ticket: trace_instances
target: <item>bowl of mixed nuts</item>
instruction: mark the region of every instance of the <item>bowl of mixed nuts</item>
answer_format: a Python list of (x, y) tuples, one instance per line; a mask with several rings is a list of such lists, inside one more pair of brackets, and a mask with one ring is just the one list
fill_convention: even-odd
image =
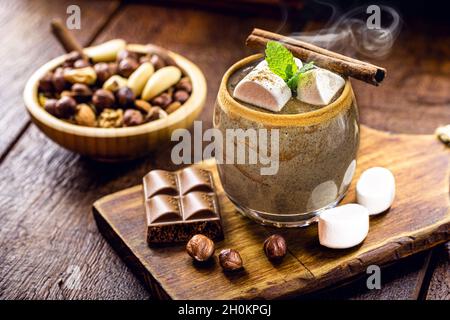
[(140, 157), (152, 151), (163, 142), (170, 141), (171, 132), (178, 128), (188, 128), (201, 111), (205, 102), (207, 86), (203, 73), (195, 64), (178, 54), (154, 45), (127, 44), (123, 39), (115, 39), (93, 47), (86, 48), (81, 52), (74, 51), (54, 59), (39, 68), (27, 82), (24, 92), (25, 104), (33, 122), (51, 139), (67, 149), (93, 158), (107, 160), (122, 160)]

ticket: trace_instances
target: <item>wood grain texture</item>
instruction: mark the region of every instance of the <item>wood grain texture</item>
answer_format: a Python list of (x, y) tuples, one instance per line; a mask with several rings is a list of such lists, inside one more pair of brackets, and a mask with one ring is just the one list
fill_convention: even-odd
[[(20, 0), (22, 1), (0, 1), (0, 16), (2, 35), (0, 39), (0, 66), (2, 73), (0, 84), (1, 91), (0, 96), (2, 103), (0, 107), (1, 116), (0, 121), (0, 159), (24, 128), (30, 120), (23, 105), (22, 93), (26, 80), (36, 69), (51, 58), (62, 54), (64, 51), (50, 33), (50, 19), (58, 17), (64, 21), (67, 17), (66, 8), (75, 2), (69, 0), (59, 1), (60, 0), (42, 1)], [(81, 29), (72, 31), (78, 40), (84, 45), (88, 44), (96, 33), (118, 6), (119, 1), (77, 1), (81, 8), (81, 16), (82, 22)]]
[(434, 252), (436, 259), (436, 264), (431, 277), (426, 299), (431, 300), (450, 300), (450, 241), (448, 243), (440, 247), (435, 249)]
[[(229, 247), (237, 249), (243, 258), (245, 271), (231, 275), (224, 274), (217, 263), (205, 268), (195, 268), (182, 245), (168, 248), (149, 248), (145, 239), (145, 216), (143, 206), (142, 187), (139, 185), (100, 199), (94, 205), (94, 214), (100, 230), (139, 277), (145, 282), (150, 280), (153, 286), (159, 286), (154, 295), (161, 297), (168, 297), (176, 299), (240, 299), (263, 298), (267, 299), (291, 297), (301, 293), (308, 293), (346, 280), (364, 272), (370, 264), (384, 265), (427, 249), (450, 239), (450, 203), (448, 195), (449, 171), (449, 151), (432, 136), (422, 136), (392, 135), (374, 130), (363, 126), (361, 130), (361, 144), (355, 178), (343, 203), (355, 202), (355, 181), (363, 170), (375, 166), (389, 167), (396, 178), (397, 193), (395, 201), (389, 212), (372, 218), (370, 232), (362, 245), (346, 250), (332, 250), (321, 247), (317, 241), (317, 226), (301, 229), (275, 229), (261, 226), (239, 215), (221, 188), (214, 161), (206, 161), (201, 167), (212, 170), (219, 193), (222, 212), (225, 240), (217, 243), (217, 251)], [(273, 265), (266, 259), (261, 249), (264, 239), (273, 232), (283, 234), (288, 244), (289, 252), (282, 264)], [(216, 285), (210, 286), (211, 281)]]
[[(176, 169), (170, 161), (170, 147), (163, 146), (149, 158), (116, 165), (96, 163), (66, 151), (50, 141), (32, 125), (25, 132), (20, 140), (13, 146), (0, 167), (0, 285), (0, 299), (100, 299), (146, 299), (149, 295), (101, 237), (89, 212), (93, 201), (104, 195), (139, 183), (144, 174), (153, 168)], [(100, 34), (96, 42), (119, 37), (136, 42), (154, 42), (185, 55), (199, 65), (205, 73), (209, 87), (206, 107), (200, 118), (205, 129), (211, 126), (212, 107), (222, 74), (235, 61), (252, 53), (243, 47), (243, 40), (254, 26), (289, 33), (290, 25), (283, 27), (280, 20), (220, 12), (211, 13), (197, 9), (135, 5), (126, 4)], [(2, 20), (2, 69), (13, 70), (13, 76), (0, 79), (1, 110), (8, 109), (1, 119), (0, 150), (9, 150), (8, 145), (27, 121), (21, 95), (26, 78), (40, 65), (63, 51), (48, 33), (48, 17), (64, 17), (68, 1), (4, 1), (0, 4)], [(366, 109), (361, 115), (364, 122), (392, 131), (425, 132), (431, 133), (446, 107), (419, 108), (408, 122), (409, 109), (416, 103), (397, 103), (397, 99), (390, 100), (389, 95), (379, 98), (386, 102), (382, 106), (376, 102), (384, 84), (374, 92), (357, 91), (358, 98), (371, 94), (369, 101), (375, 109)], [(381, 291), (368, 291), (353, 284), (346, 287), (345, 298), (375, 299), (386, 297), (390, 299), (404, 299), (410, 297), (416, 282), (417, 264), (406, 260), (396, 264), (397, 268), (383, 270), (383, 286)], [(442, 41), (446, 39), (445, 33), (438, 36), (441, 41), (435, 41), (438, 28), (431, 23), (410, 33), (410, 39), (421, 39), (424, 56), (427, 48), (433, 48), (433, 55), (441, 64), (434, 64), (432, 57), (426, 61), (430, 71), (444, 69), (446, 63), (439, 54)], [(97, 25), (108, 11), (114, 1), (78, 1), (86, 18), (95, 15), (96, 19), (87, 19), (84, 26)], [(78, 289), (70, 289), (71, 265), (80, 266), (81, 276)], [(75, 36), (85, 44), (90, 41), (91, 31), (99, 31), (92, 28), (82, 28)], [(408, 59), (397, 59), (409, 70), (414, 70), (414, 52), (406, 52)], [(449, 91), (439, 85), (438, 97), (449, 97)], [(421, 19), (415, 19), (405, 28), (405, 32)], [(215, 34), (227, 30), (218, 42)], [(365, 100), (360, 100), (360, 107), (365, 108)], [(433, 291), (437, 296), (443, 292)]]
[[(121, 189), (140, 183), (142, 176), (152, 168), (172, 168), (169, 146), (164, 146), (147, 158), (120, 164), (97, 163), (64, 150), (45, 137), (35, 126), (31, 125), (2, 161), (0, 173), (0, 299), (149, 299), (149, 294), (122, 262), (99, 233), (90, 212), (93, 202), (100, 197)], [(198, 10), (169, 8), (140, 5), (127, 5), (114, 18), (101, 33), (96, 43), (109, 39), (122, 37), (131, 42), (153, 42), (187, 55), (205, 71), (208, 83), (208, 101), (202, 116), (206, 120), (205, 127), (211, 126), (212, 106), (222, 73), (232, 62), (248, 54), (236, 37), (246, 38), (240, 29), (249, 30), (255, 25), (277, 28), (278, 20), (235, 16)], [(16, 68), (33, 71), (30, 65), (38, 66), (63, 51), (46, 32), (49, 25), (45, 24), (40, 40), (30, 40), (30, 47), (40, 44), (40, 59), (34, 58), (35, 63), (25, 58)], [(10, 106), (22, 104), (21, 92), (26, 80), (25, 76), (21, 81), (17, 80), (17, 96), (4, 96)], [(78, 289), (70, 289), (72, 266), (79, 266), (81, 273)], [(215, 32), (226, 28), (231, 32), (217, 46), (211, 44)], [(80, 4), (87, 16), (93, 14), (100, 16), (98, 11), (89, 14), (89, 5)], [(41, 18), (42, 23), (53, 14), (48, 13)], [(1, 87), (5, 88), (10, 83), (1, 82)], [(35, 13), (41, 5), (36, 2)], [(9, 34), (15, 34), (11, 28)], [(14, 98), (18, 103), (10, 102)], [(17, 125), (15, 120), (10, 125)], [(3, 123), (1, 128), (6, 130)]]

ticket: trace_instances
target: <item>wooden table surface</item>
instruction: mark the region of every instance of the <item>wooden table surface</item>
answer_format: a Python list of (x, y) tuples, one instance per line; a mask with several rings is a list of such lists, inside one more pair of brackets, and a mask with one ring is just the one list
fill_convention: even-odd
[[(49, 59), (64, 52), (49, 33), (49, 19), (55, 17), (66, 18), (66, 9), (73, 1), (4, 1), (0, 2), (1, 39), (0, 62), (2, 75), (0, 81), (0, 205), (0, 299), (147, 299), (151, 297), (98, 232), (91, 211), (92, 203), (101, 196), (139, 183), (143, 174), (154, 168), (173, 169), (170, 159), (170, 149), (167, 145), (146, 159), (119, 164), (98, 163), (64, 150), (46, 138), (30, 121), (22, 102), (22, 90), (27, 79), (34, 70)], [(85, 45), (120, 37), (132, 42), (152, 42), (187, 56), (201, 67), (208, 81), (208, 94), (206, 107), (201, 116), (204, 129), (211, 126), (212, 108), (220, 79), (227, 67), (237, 60), (251, 53), (243, 45), (245, 37), (254, 26), (287, 33), (313, 28), (317, 23), (292, 21), (282, 24), (279, 18), (258, 16), (200, 8), (150, 5), (115, 1), (77, 1), (81, 8), (82, 26), (74, 35)], [(432, 133), (437, 126), (450, 122), (450, 25), (424, 21), (409, 25), (408, 20), (388, 59), (376, 62), (387, 67), (390, 73), (384, 84), (378, 88), (355, 82), (355, 90), (359, 103), (362, 123), (378, 129), (398, 132), (419, 133)], [(313, 295), (316, 298), (374, 299), (450, 299), (449, 243), (382, 269), (382, 290), (367, 290), (365, 277), (331, 290)]]

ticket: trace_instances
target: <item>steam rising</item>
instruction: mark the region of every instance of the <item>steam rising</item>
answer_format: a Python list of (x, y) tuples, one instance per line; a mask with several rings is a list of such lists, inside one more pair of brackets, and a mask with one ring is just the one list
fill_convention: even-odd
[(366, 13), (367, 6), (361, 6), (353, 9), (343, 14), (340, 13), (338, 8), (330, 4), (317, 1), (322, 4), (329, 6), (332, 10), (332, 15), (325, 28), (317, 31), (293, 33), (290, 36), (297, 39), (317, 45), (321, 47), (342, 53), (351, 56), (358, 54), (371, 58), (382, 58), (388, 56), (401, 28), (401, 20), (399, 15), (396, 10), (389, 6), (379, 5), (381, 13), (380, 19), (381, 23), (380, 28), (369, 28), (366, 22), (371, 13)]

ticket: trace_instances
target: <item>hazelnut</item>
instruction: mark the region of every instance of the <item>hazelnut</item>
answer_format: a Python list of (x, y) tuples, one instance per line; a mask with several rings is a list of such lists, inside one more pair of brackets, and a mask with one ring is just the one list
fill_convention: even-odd
[(71, 90), (73, 98), (79, 103), (89, 101), (92, 95), (92, 91), (87, 85), (79, 83), (75, 83), (74, 85), (73, 83)]
[(137, 69), (139, 65), (137, 61), (134, 59), (128, 58), (127, 58), (120, 60), (120, 61), (118, 65), (118, 74), (126, 78), (127, 78)]
[(59, 93), (68, 87), (69, 83), (65, 80), (64, 75), (64, 69), (60, 67), (55, 70), (53, 74), (52, 79), (53, 88), (55, 89), (56, 93)]
[(141, 112), (137, 110), (133, 109), (127, 109), (124, 113), (123, 120), (124, 126), (135, 126), (144, 123), (144, 118)]
[(97, 79), (98, 83), (103, 84), (107, 79), (111, 77), (113, 73), (111, 72), (109, 64), (104, 62), (99, 62), (101, 63), (97, 63), (94, 65), (94, 69), (97, 75)]
[(117, 53), (117, 61), (121, 61), (121, 60), (129, 58), (137, 61), (138, 59), (138, 54), (135, 52), (129, 50), (123, 49)]
[(111, 108), (113, 107), (115, 102), (115, 98), (113, 94), (109, 91), (104, 89), (98, 89), (94, 94), (92, 98), (92, 103), (93, 101), (94, 106), (100, 110), (102, 110), (106, 108)]
[(134, 104), (136, 109), (137, 109), (144, 113), (148, 113), (151, 109), (152, 108), (151, 104), (144, 100), (138, 99), (137, 101), (136, 99)]
[(52, 81), (53, 73), (51, 72), (47, 72), (39, 81), (39, 91), (40, 91), (47, 94), (51, 94), (53, 90), (53, 85)]
[(163, 108), (165, 108), (170, 104), (172, 103), (172, 97), (167, 93), (162, 93), (162, 94), (158, 96), (151, 100), (151, 104), (154, 105), (159, 106)]
[(64, 66), (69, 67), (73, 67), (75, 62), (78, 60), (83, 59), (83, 58), (80, 52), (76, 51), (71, 51), (67, 56), (64, 63)]
[(98, 123), (99, 127), (106, 128), (114, 128), (121, 127), (123, 123), (123, 110), (121, 109), (113, 110), (115, 109), (104, 109), (99, 116), (98, 121)]
[(285, 239), (280, 235), (276, 234), (269, 236), (264, 242), (263, 247), (265, 253), (269, 260), (281, 260), (286, 255), (287, 251), (287, 247)]
[(75, 61), (73, 65), (74, 68), (80, 68), (89, 67), (90, 65), (90, 64), (87, 60), (83, 59), (79, 59)]
[(242, 259), (238, 251), (237, 251), (233, 249), (225, 249), (220, 252), (219, 257), (219, 262), (222, 267), (225, 271), (235, 271), (239, 270), (243, 268), (243, 264)]
[(207, 260), (214, 254), (215, 248), (214, 242), (209, 238), (201, 234), (197, 234), (192, 237), (189, 241), (186, 246), (186, 250), (189, 255), (194, 259), (199, 262), (203, 262)]
[(45, 102), (44, 109), (49, 113), (52, 115), (57, 117), (56, 105), (57, 101), (56, 99), (47, 99)]
[(192, 91), (192, 84), (189, 77), (184, 77), (176, 84), (175, 88), (178, 90), (183, 90), (189, 93), (193, 92)]
[(135, 95), (132, 90), (128, 87), (120, 87), (115, 93), (116, 99), (119, 106), (124, 108), (127, 107), (133, 107), (134, 105), (135, 99)]
[(148, 113), (147, 114), (145, 120), (147, 122), (154, 121), (159, 119), (166, 118), (168, 115), (164, 110), (159, 107), (152, 107)]
[(162, 68), (166, 66), (166, 64), (164, 60), (158, 55), (157, 54), (153, 54), (150, 59), (150, 61), (153, 65), (155, 70), (161, 69)]
[(182, 105), (187, 99), (188, 101), (189, 96), (190, 96), (188, 92), (183, 90), (179, 90), (174, 93), (174, 100), (180, 102)]
[(177, 101), (176, 101), (172, 103), (166, 108), (166, 112), (169, 114), (173, 113), (174, 112), (180, 108), (181, 107), (181, 103)]
[(57, 101), (56, 106), (56, 113), (57, 117), (66, 119), (69, 118), (75, 114), (77, 107), (76, 100), (71, 97), (67, 96), (63, 96)]
[(81, 104), (79, 105), (78, 106), (77, 112), (75, 115), (75, 120), (77, 124), (91, 127), (95, 127), (96, 125), (96, 115), (92, 108), (89, 105), (85, 104)]

